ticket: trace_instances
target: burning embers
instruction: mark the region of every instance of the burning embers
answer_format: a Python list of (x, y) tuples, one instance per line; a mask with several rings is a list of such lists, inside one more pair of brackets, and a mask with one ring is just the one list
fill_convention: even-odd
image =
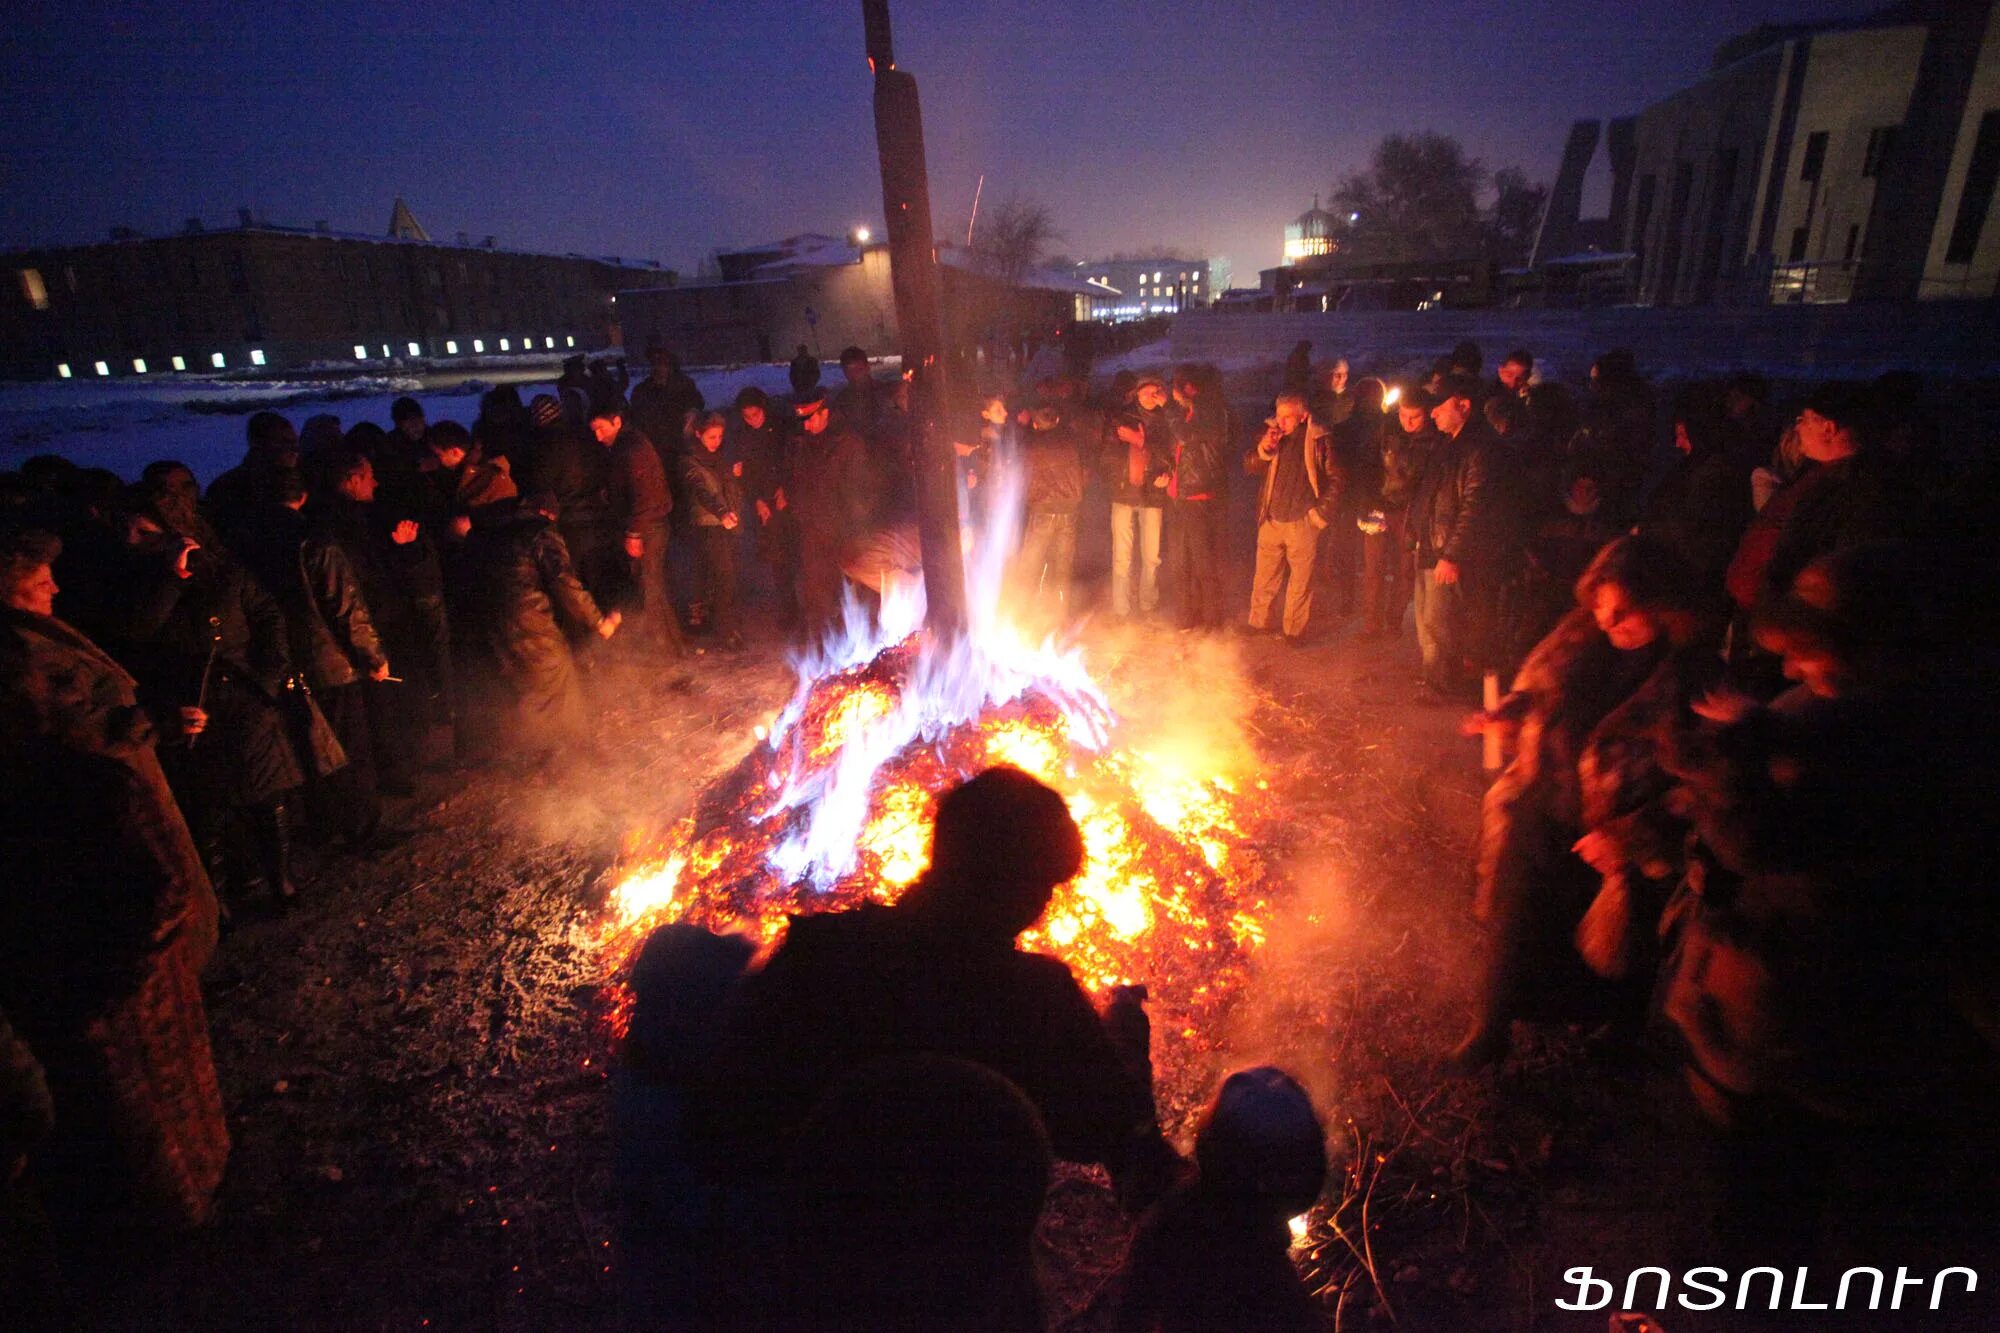
[[(921, 588), (890, 588), (871, 630), (838, 639), (800, 667), (798, 690), (766, 738), (698, 798), (695, 810), (643, 864), (630, 865), (611, 897), (613, 941), (631, 948), (657, 924), (680, 919), (774, 944), (790, 915), (893, 900), (925, 869), (935, 797), (957, 782), (997, 763), (1019, 767), (1062, 791), (1083, 832), (1087, 855), (1082, 873), (1058, 890), (1043, 922), (1022, 937), (1023, 947), (1061, 957), (1093, 992), (1122, 983), (1146, 983), (1164, 1041), (1161, 1077), (1168, 1102), (1181, 1103), (1208, 1074), (1194, 1059), (1219, 1033), (1219, 1008), (1245, 975), (1248, 954), (1261, 940), (1263, 863), (1251, 845), (1259, 804), (1230, 777), (1179, 757), (1172, 745), (1126, 750), (1114, 743), (1114, 713), (1075, 651), (1025, 644), (997, 614), (997, 597), (975, 598), (970, 634), (946, 646), (921, 631)], [(998, 568), (973, 569), (972, 586), (998, 589)], [(849, 625), (870, 623), (851, 608)]]

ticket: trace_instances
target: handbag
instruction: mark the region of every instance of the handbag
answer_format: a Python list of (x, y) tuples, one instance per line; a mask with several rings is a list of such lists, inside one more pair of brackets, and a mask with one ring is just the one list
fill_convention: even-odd
[(295, 672), (286, 678), (281, 697), (281, 705), (297, 752), (315, 777), (325, 777), (347, 765), (349, 759), (339, 739), (317, 703), (303, 674)]

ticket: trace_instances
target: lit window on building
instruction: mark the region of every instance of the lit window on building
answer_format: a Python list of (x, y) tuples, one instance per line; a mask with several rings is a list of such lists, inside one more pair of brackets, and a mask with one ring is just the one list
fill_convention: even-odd
[(73, 377), (72, 369), (68, 363), (58, 363), (56, 368), (59, 378), (65, 379), (69, 379)]
[(454, 340), (447, 340), (445, 344), (445, 350), (448, 355), (456, 355), (458, 351), (458, 343)]
[(545, 337), (544, 344), (546, 349), (553, 349), (555, 345), (554, 337)]
[(132, 366), (135, 373), (142, 374), (147, 373), (147, 362), (142, 358), (134, 358), (132, 362)]
[(381, 347), (381, 355), (385, 360), (391, 356), (391, 350), (389, 345), (383, 344)]
[(110, 370), (107, 362), (100, 360), (94, 363), (94, 367), (95, 373), (101, 377), (109, 376)]
[(220, 352), (211, 353), (210, 360), (211, 368), (221, 369), (226, 367), (226, 359), (224, 354)]
[(408, 354), (413, 357), (421, 354), (421, 349), (419, 344), (415, 341), (407, 343)]
[(250, 353), (251, 363), (255, 366), (262, 366), (266, 365), (266, 360), (265, 353), (260, 349), (252, 349)]
[(187, 368), (186, 362), (184, 356), (176, 355), (171, 358), (172, 369), (178, 372), (184, 372)]
[(1163, 273), (1158, 271), (1154, 272), (1152, 280), (1156, 284), (1160, 283), (1163, 279)]
[(353, 347), (355, 360), (366, 360), (368, 356), (367, 346), (358, 344)]
[(479, 354), (484, 352), (484, 347), (483, 340), (475, 339), (472, 345), (474, 354)]
[(503, 352), (510, 350), (510, 340), (506, 338), (499, 339), (499, 350)]
[(23, 297), (34, 310), (45, 310), (49, 308), (49, 300), (44, 280), (38, 269), (28, 268), (18, 271)]
[(573, 348), (575, 344), (575, 339), (573, 335), (565, 337), (565, 346), (569, 348)]

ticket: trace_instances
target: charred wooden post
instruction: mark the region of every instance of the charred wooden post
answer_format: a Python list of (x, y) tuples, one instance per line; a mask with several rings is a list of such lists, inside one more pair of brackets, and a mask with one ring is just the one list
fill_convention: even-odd
[(892, 280), (904, 369), (911, 374), (911, 403), (919, 528), (930, 630), (944, 636), (958, 636), (966, 628), (966, 598), (958, 516), (955, 454), (946, 424), (948, 374), (941, 297), (942, 279), (936, 255), (918, 91), (914, 77), (895, 68), (887, 0), (862, 0), (868, 57), (874, 80), (874, 110)]

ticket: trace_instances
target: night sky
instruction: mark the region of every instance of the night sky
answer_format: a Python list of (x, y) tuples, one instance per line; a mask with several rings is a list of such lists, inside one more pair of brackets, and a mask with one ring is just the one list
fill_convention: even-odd
[[(689, 272), (710, 249), (879, 220), (880, 200), (858, 0), (750, 0), (582, 6), (447, 3), (179, 5), (14, 0), (0, 85), (0, 246), (102, 239), (113, 225), (172, 232), (191, 216), (226, 225), (242, 204), (275, 222), (379, 233), (399, 192), (436, 239), (495, 234), (503, 245), (659, 259)], [(935, 210), (941, 227), (962, 226), (982, 171), (989, 202), (1015, 189), (1046, 201), (1077, 259), (1156, 243), (1232, 259), (1238, 286), (1275, 260), (1282, 225), (1390, 131), (1431, 129), (1456, 135), (1490, 166), (1516, 165), (1547, 181), (1571, 119), (1630, 111), (1700, 75), (1719, 40), (1761, 22), (1862, 15), (1881, 0), (1651, 0), (1648, 4), (1238, 0), (1237, 4), (1117, 3), (1110, 0), (902, 0), (895, 4), (898, 64), (918, 77), (924, 98)]]

